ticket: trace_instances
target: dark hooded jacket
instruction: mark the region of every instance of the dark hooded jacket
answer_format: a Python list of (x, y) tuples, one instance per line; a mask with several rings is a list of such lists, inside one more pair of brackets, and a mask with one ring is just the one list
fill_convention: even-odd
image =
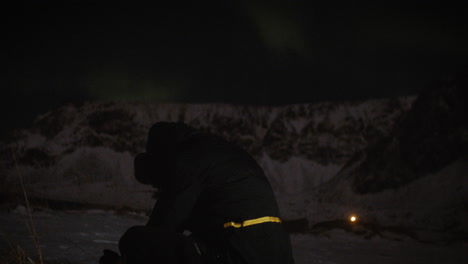
[(219, 248), (227, 257), (226, 263), (235, 263), (282, 264), (293, 263), (289, 238), (281, 223), (268, 222), (242, 227), (224, 227), (225, 223), (234, 222), (238, 223), (267, 216), (279, 217), (279, 211), (270, 185), (262, 170), (255, 160), (243, 150), (218, 137), (201, 133), (183, 124), (161, 122), (154, 125), (151, 129), (148, 137), (146, 171), (160, 189), (161, 193), (147, 225), (167, 231), (181, 232), (189, 229), (195, 238), (201, 240), (209, 246)]

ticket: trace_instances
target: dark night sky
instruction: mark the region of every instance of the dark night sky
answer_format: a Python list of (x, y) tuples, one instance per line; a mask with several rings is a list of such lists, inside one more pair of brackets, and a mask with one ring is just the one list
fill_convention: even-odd
[(338, 1), (274, 1), (244, 0), (174, 1), (156, 1), (150, 6), (148, 1), (104, 1), (76, 0), (60, 1), (38, 0), (34, 1), (18, 1), (6, 11), (6, 47), (7, 77), (3, 82), (2, 119), (15, 125), (25, 125), (36, 114), (67, 102), (100, 99), (147, 100), (157, 102), (183, 102), (194, 103), (217, 102), (245, 104), (275, 104), (306, 103), (327, 100), (351, 100), (415, 94), (423, 88), (461, 69), (468, 62), (468, 14), (466, 8), (448, 1), (372, 1), (366, 2)]

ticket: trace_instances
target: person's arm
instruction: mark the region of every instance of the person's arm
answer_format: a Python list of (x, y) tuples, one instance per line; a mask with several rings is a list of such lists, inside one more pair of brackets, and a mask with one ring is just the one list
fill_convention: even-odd
[(187, 178), (187, 174), (182, 176), (179, 170), (178, 177), (173, 182), (162, 191), (161, 196), (156, 203), (147, 225), (148, 226), (156, 228), (160, 228), (166, 231), (183, 232), (186, 222), (189, 218), (193, 208), (201, 191), (200, 183), (193, 175)]

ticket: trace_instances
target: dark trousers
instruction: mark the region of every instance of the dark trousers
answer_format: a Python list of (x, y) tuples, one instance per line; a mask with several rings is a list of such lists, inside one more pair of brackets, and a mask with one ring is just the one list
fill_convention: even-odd
[(121, 255), (125, 258), (126, 264), (152, 264), (156, 263), (175, 264), (202, 264), (207, 262), (203, 261), (199, 248), (193, 239), (182, 234), (173, 232), (167, 232), (156, 230), (152, 228), (144, 226), (136, 226), (127, 230), (127, 231), (121, 238), (119, 242), (119, 247)]

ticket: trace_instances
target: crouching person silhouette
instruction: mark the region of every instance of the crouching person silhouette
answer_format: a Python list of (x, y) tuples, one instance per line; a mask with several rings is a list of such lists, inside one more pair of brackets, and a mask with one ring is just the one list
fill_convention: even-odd
[[(135, 176), (140, 183), (153, 185), (161, 192), (155, 205), (147, 225), (131, 227), (121, 238), (119, 243), (120, 255), (107, 249), (100, 260), (101, 264), (124, 263), (128, 264), (165, 263), (203, 264), (228, 263), (289, 264), (293, 263), (290, 240), (281, 223), (277, 205), (270, 185), (263, 171), (253, 158), (244, 151), (218, 137), (200, 132), (182, 123), (159, 122), (153, 125), (149, 132), (145, 153), (138, 154), (135, 159)], [(191, 231), (189, 236), (184, 235), (186, 230)]]

